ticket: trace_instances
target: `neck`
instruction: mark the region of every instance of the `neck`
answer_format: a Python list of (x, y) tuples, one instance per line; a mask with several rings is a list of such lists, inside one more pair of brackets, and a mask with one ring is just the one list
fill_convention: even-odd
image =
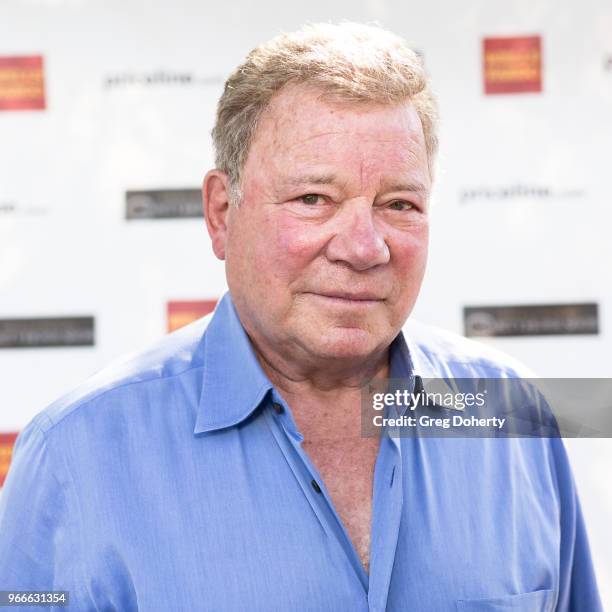
[(266, 374), (281, 396), (290, 406), (298, 429), (304, 437), (304, 446), (336, 443), (342, 440), (359, 440), (363, 437), (361, 426), (362, 387), (375, 379), (388, 378), (389, 372), (388, 348), (383, 353), (370, 361), (367, 368), (342, 376), (337, 371), (335, 376), (326, 372), (310, 370), (308, 374), (300, 373), (290, 364), (267, 361), (263, 354), (257, 351), (257, 356)]
[(324, 360), (319, 364), (300, 364), (284, 358), (277, 353), (270, 353), (253, 343), (256, 355), (262, 368), (272, 383), (286, 400), (291, 403), (303, 403), (309, 400), (339, 401), (343, 398), (352, 398), (359, 396), (362, 387), (375, 379), (389, 378), (389, 351), (388, 347), (367, 358), (355, 361), (343, 362), (339, 360)]

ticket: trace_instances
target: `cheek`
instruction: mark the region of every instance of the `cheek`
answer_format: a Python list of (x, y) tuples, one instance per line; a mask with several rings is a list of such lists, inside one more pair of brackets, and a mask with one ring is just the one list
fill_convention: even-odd
[(257, 291), (253, 286), (254, 281), (264, 295), (266, 300), (278, 300), (281, 294), (289, 289), (294, 281), (302, 279), (309, 264), (319, 251), (320, 236), (321, 232), (314, 227), (287, 215), (282, 215), (273, 210), (264, 211), (257, 215), (245, 216), (230, 229), (229, 236), (229, 249), (226, 265), (236, 283), (251, 285), (253, 291)]
[(399, 266), (404, 270), (412, 270), (416, 271), (424, 266), (427, 258), (428, 249), (429, 229), (427, 224), (424, 224), (418, 228), (414, 228), (408, 233), (402, 233), (393, 237), (390, 247), (392, 254), (395, 254), (395, 259)]
[(321, 250), (325, 243), (325, 236), (319, 228), (288, 216), (281, 216), (270, 221), (275, 237), (275, 243), (278, 254), (278, 263), (282, 268), (299, 270), (304, 268)]
[(240, 210), (229, 225), (226, 254), (226, 273), (231, 284), (230, 289), (242, 292), (244, 288), (250, 287), (254, 294), (258, 294), (258, 289), (261, 285), (261, 281), (265, 281), (266, 272), (270, 270), (270, 260), (266, 259), (269, 255), (266, 245), (271, 244), (268, 235), (268, 228), (258, 219), (253, 215), (245, 214), (251, 211)]
[[(393, 263), (394, 289), (395, 299), (398, 307), (401, 303), (401, 309), (404, 317), (411, 310), (419, 294), (425, 273), (428, 251), (428, 228), (424, 226), (397, 241), (391, 249)], [(403, 312), (406, 307), (407, 311)]]

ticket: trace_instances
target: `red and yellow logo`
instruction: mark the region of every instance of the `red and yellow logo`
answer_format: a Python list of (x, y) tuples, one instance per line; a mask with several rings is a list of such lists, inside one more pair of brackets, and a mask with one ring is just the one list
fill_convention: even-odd
[(484, 86), (485, 94), (495, 94), (537, 92), (542, 92), (542, 61), (541, 38), (538, 34), (534, 36), (495, 38), (484, 38), (483, 43), (483, 56)]
[(18, 434), (16, 433), (0, 433), (0, 488), (3, 485), (9, 468), (12, 455), (13, 446)]
[(24, 56), (22, 57), (0, 57), (0, 110), (36, 110), (45, 109), (45, 96), (43, 66), (43, 56)]
[(174, 331), (212, 312), (216, 306), (217, 300), (205, 300), (203, 301), (172, 301), (167, 303), (167, 321), (168, 332)]

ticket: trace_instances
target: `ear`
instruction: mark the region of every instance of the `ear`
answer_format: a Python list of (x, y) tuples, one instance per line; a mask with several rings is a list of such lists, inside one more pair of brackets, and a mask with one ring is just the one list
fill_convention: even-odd
[(208, 172), (204, 178), (203, 182), (202, 191), (204, 215), (209, 235), (211, 239), (213, 251), (218, 259), (224, 260), (225, 256), (227, 236), (227, 225), (230, 206), (229, 187), (229, 178), (225, 173), (217, 169), (213, 169)]

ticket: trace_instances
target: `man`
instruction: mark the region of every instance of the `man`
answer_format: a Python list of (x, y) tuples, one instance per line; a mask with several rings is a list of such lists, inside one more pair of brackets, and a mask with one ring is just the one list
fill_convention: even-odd
[(502, 377), (518, 375), (509, 362), (475, 344), (411, 324), (404, 326), (418, 294), (426, 265), (429, 199), (437, 141), (435, 104), (419, 60), (398, 37), (377, 28), (346, 24), (312, 26), (277, 38), (253, 51), (227, 81), (213, 131), (218, 167), (207, 174), (203, 186), (205, 215), (215, 254), (225, 261), (229, 290), (212, 315), (168, 337), (146, 353), (110, 368), (37, 416), (19, 438), (0, 511), (0, 589), (70, 590), (70, 607), (79, 610), (343, 611), (560, 610), (600, 610), (583, 521), (561, 439), (469, 439), (361, 437), (361, 387), (388, 378), (406, 378), (414, 388), (417, 376)]

